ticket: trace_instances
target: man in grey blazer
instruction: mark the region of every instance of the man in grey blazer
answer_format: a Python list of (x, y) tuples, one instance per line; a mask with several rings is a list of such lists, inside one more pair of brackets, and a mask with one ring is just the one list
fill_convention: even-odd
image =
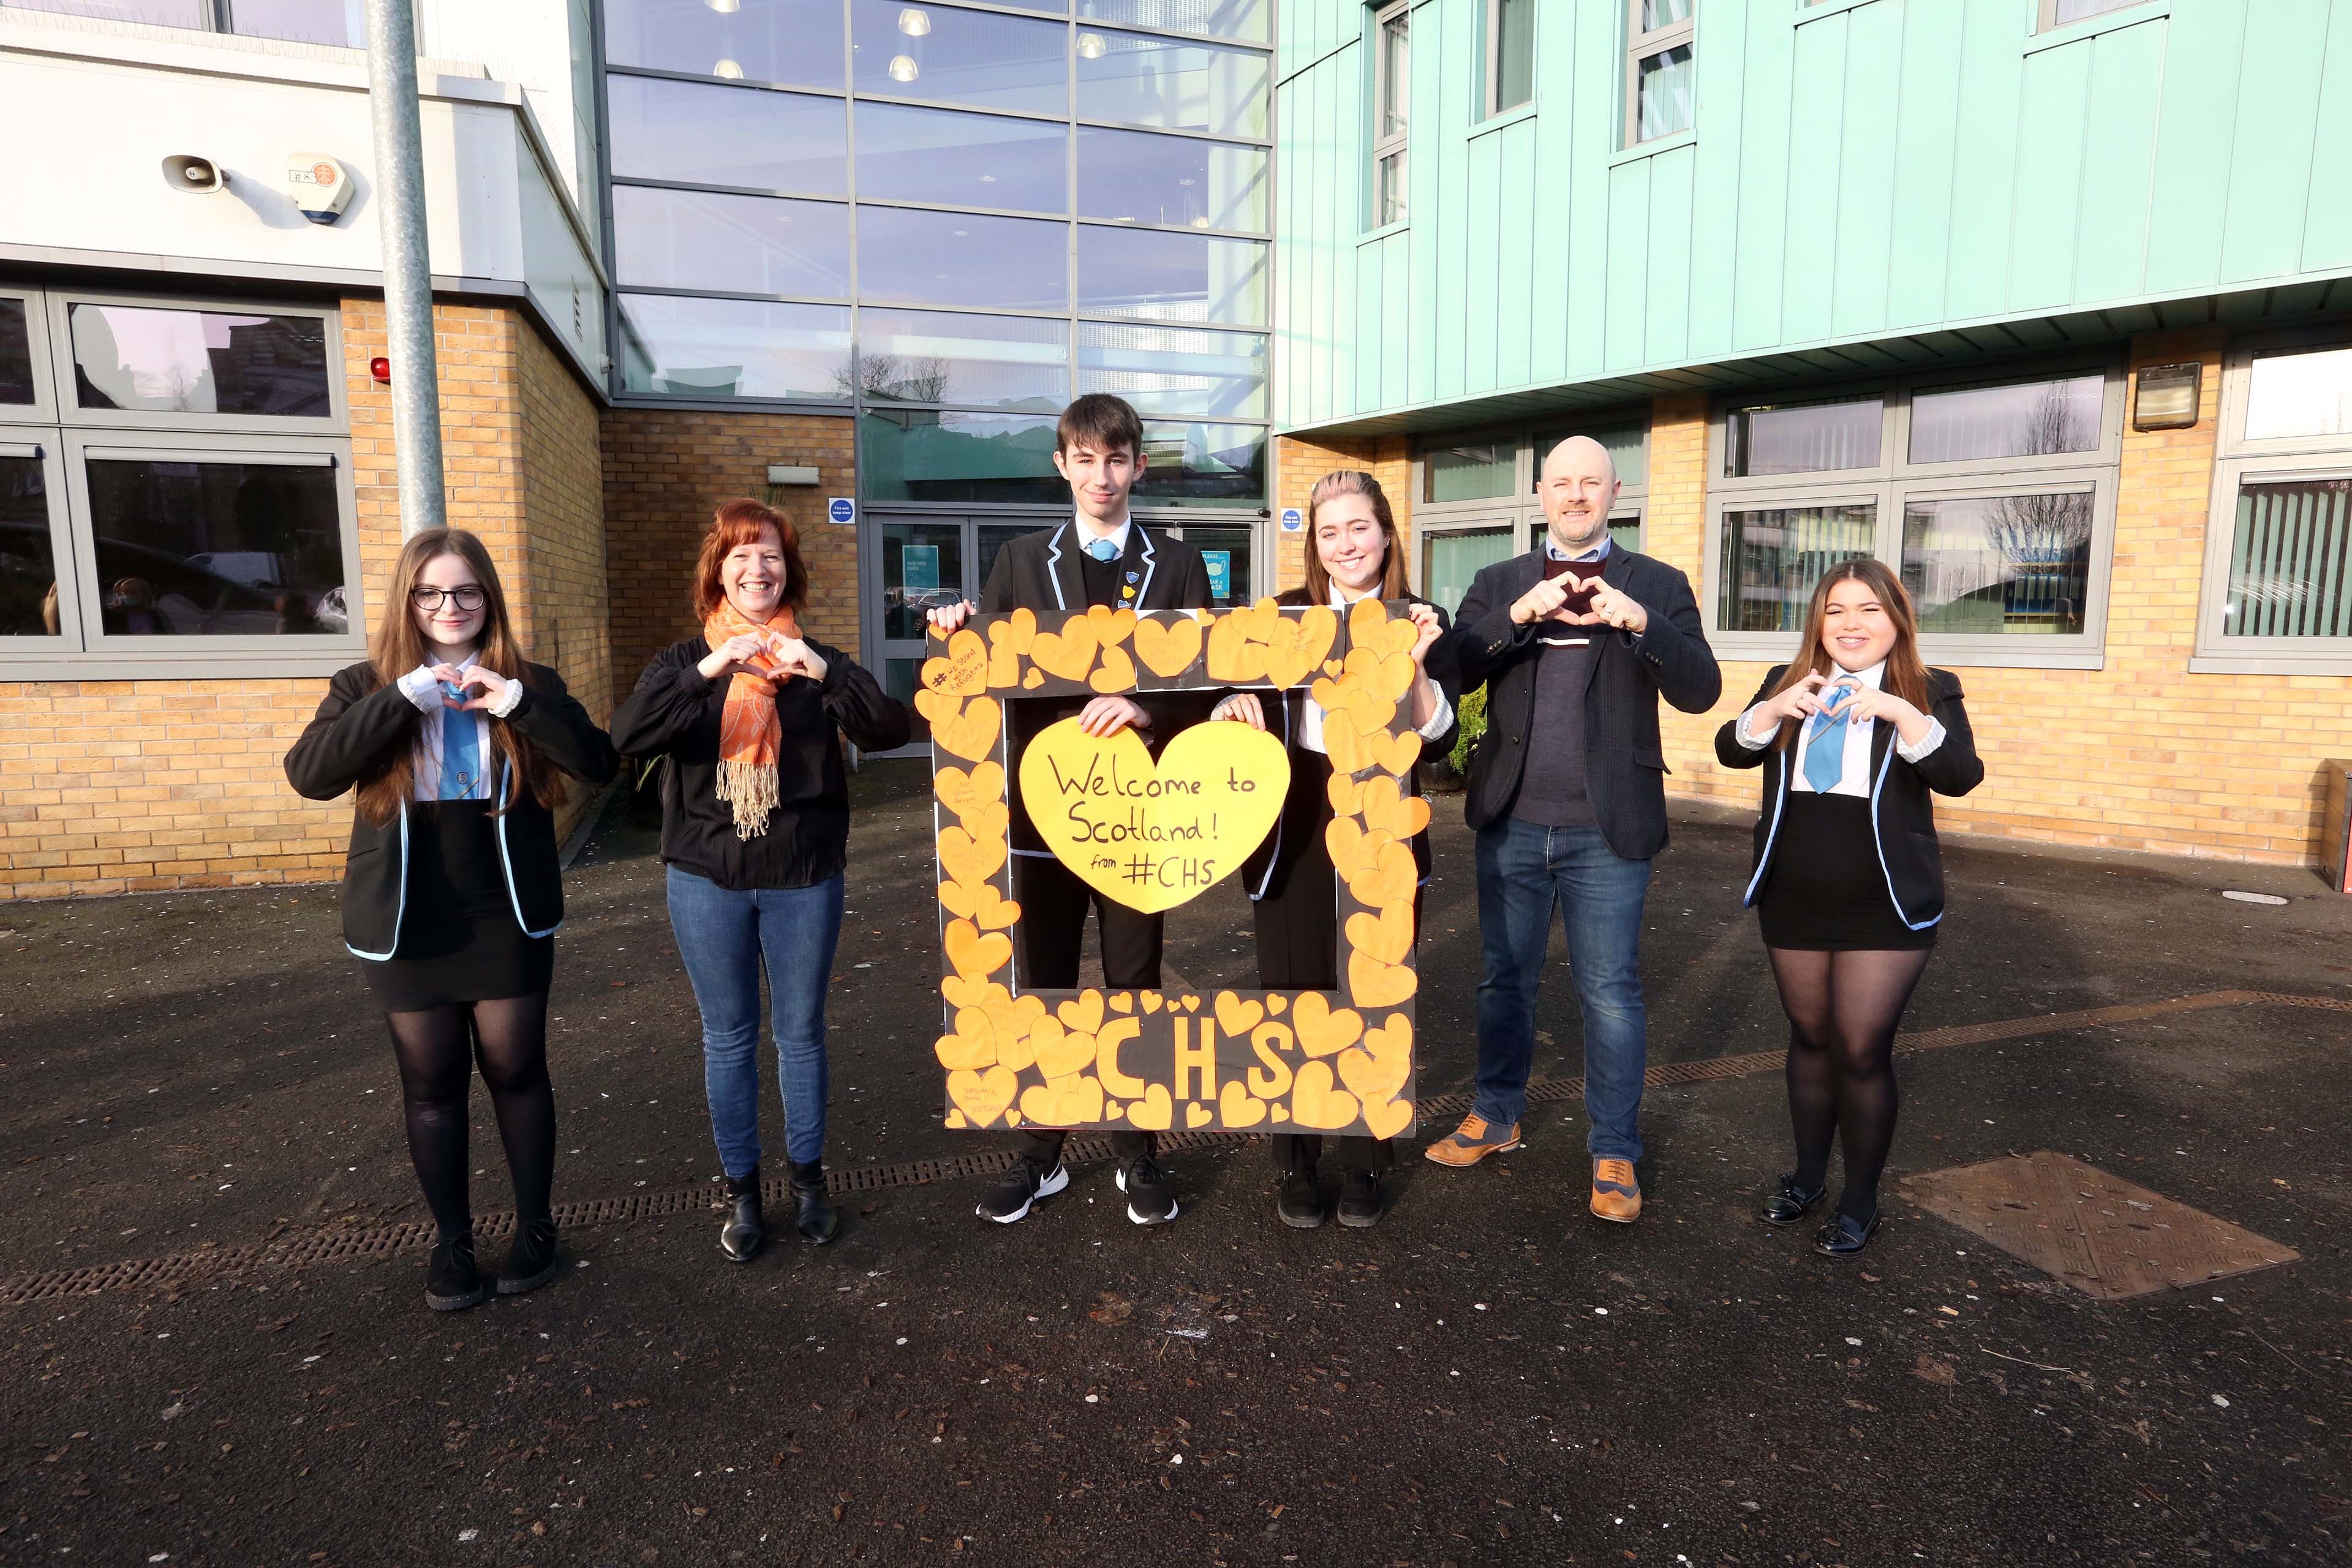
[(1471, 766), (1465, 816), (1475, 833), (1485, 972), (1479, 993), (1476, 1102), (1458, 1130), (1424, 1151), (1432, 1162), (1460, 1168), (1518, 1145), (1533, 1057), (1534, 1002), (1555, 907), (1560, 910), (1583, 1022), (1594, 1215), (1628, 1224), (1640, 1214), (1638, 1115), (1645, 1065), (1645, 1016), (1637, 956), (1651, 861), (1667, 842), (1657, 703), (1661, 697), (1685, 712), (1705, 712), (1720, 698), (1721, 679), (1687, 577), (1664, 562), (1612, 544), (1607, 521), (1620, 488), (1607, 450), (1581, 436), (1561, 442), (1544, 457), (1538, 489), (1549, 528), (1542, 548), (1480, 571), (1456, 616), (1464, 692), (1487, 687), (1487, 726)]

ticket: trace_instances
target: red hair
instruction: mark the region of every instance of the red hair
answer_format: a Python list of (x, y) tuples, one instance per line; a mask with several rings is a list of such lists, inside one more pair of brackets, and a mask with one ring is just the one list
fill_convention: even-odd
[(771, 530), (778, 538), (786, 568), (786, 582), (781, 603), (797, 615), (805, 607), (807, 582), (793, 525), (785, 516), (756, 500), (742, 498), (723, 502), (717, 510), (710, 528), (702, 542), (694, 576), (693, 610), (698, 622), (706, 621), (725, 598), (719, 568), (730, 552), (742, 545), (757, 543)]

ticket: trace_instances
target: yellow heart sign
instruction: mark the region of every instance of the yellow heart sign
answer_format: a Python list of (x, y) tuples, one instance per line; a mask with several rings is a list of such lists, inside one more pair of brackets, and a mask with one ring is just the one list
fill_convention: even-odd
[(1184, 731), (1169, 744), (1156, 764), (1143, 742), (1129, 730), (1102, 740), (1084, 733), (1074, 718), (1049, 726), (1029, 743), (1019, 763), (1022, 795), (1034, 825), (1065, 867), (1113, 900), (1148, 913), (1177, 907), (1236, 871), (1274, 825), (1287, 790), (1289, 764), (1286, 748), (1276, 738), (1243, 724), (1202, 724)]

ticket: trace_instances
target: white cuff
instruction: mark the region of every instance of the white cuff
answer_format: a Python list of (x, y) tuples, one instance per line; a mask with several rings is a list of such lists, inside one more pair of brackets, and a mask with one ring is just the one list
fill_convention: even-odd
[(1907, 762), (1916, 763), (1933, 752), (1940, 746), (1946, 738), (1947, 732), (1940, 721), (1931, 717), (1930, 727), (1927, 733), (1916, 747), (1902, 742), (1898, 731), (1896, 740), (1897, 752)]
[(420, 665), (416, 669), (401, 678), (397, 684), (407, 700), (422, 712), (431, 712), (441, 705), (438, 690), (439, 682), (430, 666)]
[(1755, 738), (1748, 727), (1749, 721), (1756, 710), (1752, 708), (1741, 714), (1734, 728), (1734, 738), (1744, 748), (1750, 751), (1762, 751), (1771, 744), (1771, 736), (1761, 739)]
[(1416, 731), (1423, 741), (1433, 741), (1441, 735), (1454, 721), (1455, 711), (1440, 687), (1437, 690), (1437, 704), (1431, 720)]
[(1235, 692), (1220, 700), (1213, 709), (1211, 716), (1212, 721), (1223, 721), (1236, 704), (1243, 693)]
[(498, 701), (484, 711), (490, 717), (501, 720), (508, 718), (520, 703), (525, 692), (524, 685), (519, 678), (509, 680)]

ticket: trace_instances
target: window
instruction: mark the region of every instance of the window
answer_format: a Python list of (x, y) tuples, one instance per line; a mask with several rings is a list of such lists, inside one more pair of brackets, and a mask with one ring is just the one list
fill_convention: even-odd
[(2101, 662), (2102, 614), (2120, 447), (2122, 383), (2109, 366), (2090, 364), (1965, 381), (1916, 379), (1831, 394), (1745, 400), (1723, 407), (1717, 422), (1709, 507), (1715, 542), (1705, 568), (1708, 626), (1727, 657), (1785, 657), (1822, 574), (1843, 561), (1870, 556), (1894, 564), (1914, 599), (1930, 655), (1948, 662), (2095, 668)]
[(1481, 567), (1528, 550), (1542, 539), (1546, 526), (1537, 486), (1544, 456), (1564, 437), (1580, 434), (1597, 440), (1609, 451), (1618, 474), (1621, 493), (1610, 520), (1610, 539), (1619, 547), (1640, 550), (1647, 500), (1647, 417), (1618, 411), (1530, 429), (1436, 435), (1421, 441), (1412, 522), (1419, 551), (1420, 591), (1452, 611)]
[(2352, 336), (2339, 329), (2331, 334), (2269, 340), (2233, 349), (2224, 373), (2217, 461), (2207, 538), (2195, 670), (2261, 673), (2352, 674)]
[(362, 49), (366, 47), (365, 0), (6, 0), (11, 7), (86, 16), (152, 25)]
[(2039, 0), (2040, 10), (2038, 30), (2045, 31), (2136, 5), (2142, 4), (2144, 0)]
[(1499, 114), (1529, 102), (1534, 95), (1535, 0), (1488, 0), (1486, 14), (1486, 115)]
[(0, 671), (112, 676), (312, 672), (356, 658), (365, 645), (356, 590), (357, 542), (337, 314), (322, 309), (0, 289)]
[(1408, 115), (1410, 89), (1410, 3), (1406, 0), (1381, 9), (1375, 16), (1372, 163), (1370, 217), (1374, 227), (1405, 221), (1407, 215)]
[(1630, 11), (1625, 99), (1626, 113), (1625, 145), (1629, 146), (1690, 129), (1695, 122), (1695, 0), (1628, 0)]

